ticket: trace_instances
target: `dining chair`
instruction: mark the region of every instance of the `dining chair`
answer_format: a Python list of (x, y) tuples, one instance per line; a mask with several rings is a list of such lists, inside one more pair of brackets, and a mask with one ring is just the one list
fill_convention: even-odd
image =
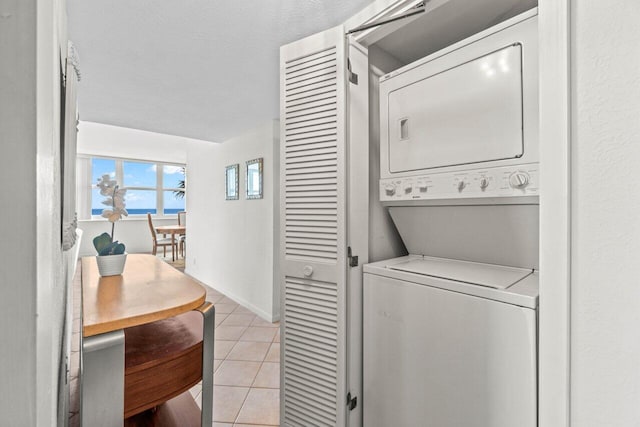
[(165, 258), (166, 256), (166, 247), (170, 245), (172, 252), (174, 249), (172, 243), (172, 239), (167, 237), (158, 239), (157, 235), (156, 230), (153, 224), (151, 214), (147, 213), (148, 222), (152, 237), (153, 245), (152, 254), (155, 255), (157, 254), (157, 248), (162, 245), (163, 249)]
[[(183, 258), (185, 257), (186, 241), (186, 235), (182, 234), (179, 239), (179, 251), (180, 253)], [(181, 211), (177, 213), (178, 219), (178, 225), (181, 225), (186, 226), (186, 211)]]
[(186, 211), (181, 211), (177, 213), (178, 221), (178, 225), (182, 225), (186, 226)]

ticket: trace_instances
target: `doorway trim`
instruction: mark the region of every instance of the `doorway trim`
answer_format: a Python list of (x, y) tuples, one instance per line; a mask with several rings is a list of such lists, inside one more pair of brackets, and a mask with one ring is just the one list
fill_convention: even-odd
[[(540, 268), (539, 331), (539, 392), (538, 426), (543, 427), (568, 427), (570, 423), (571, 325), (571, 85), (570, 70), (571, 0), (538, 0), (540, 68), (539, 84), (540, 96), (540, 175), (542, 190), (540, 196)], [(402, 12), (416, 4), (415, 0), (377, 0), (345, 22), (346, 29)], [(449, 0), (430, 0), (428, 6), (433, 8)], [(359, 38), (369, 37), (371, 33), (364, 33)]]
[(539, 377), (539, 427), (570, 426), (570, 374), (571, 350), (570, 346), (571, 290), (571, 131), (570, 26), (570, 0), (539, 0), (540, 99), (540, 166), (541, 170), (540, 219)]

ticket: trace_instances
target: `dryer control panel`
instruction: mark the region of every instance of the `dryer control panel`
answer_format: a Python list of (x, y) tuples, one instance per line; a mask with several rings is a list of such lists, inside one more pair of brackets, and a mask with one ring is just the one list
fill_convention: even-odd
[(381, 202), (394, 201), (472, 198), (539, 196), (539, 163), (517, 165), (434, 174), (407, 176), (380, 180), (380, 198)]

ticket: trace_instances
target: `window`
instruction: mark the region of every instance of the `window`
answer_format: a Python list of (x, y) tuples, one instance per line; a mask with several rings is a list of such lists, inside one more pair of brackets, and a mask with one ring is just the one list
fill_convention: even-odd
[(158, 200), (158, 193), (157, 164), (129, 161), (122, 161), (122, 173), (123, 179), (117, 181), (123, 183), (123, 187), (128, 189), (125, 197), (126, 203), (126, 207), (130, 215), (151, 213), (156, 215), (158, 211), (157, 207), (162, 205)]
[(185, 166), (171, 165), (166, 164), (162, 166), (162, 177), (164, 194), (163, 198), (164, 202), (163, 209), (164, 215), (176, 214), (181, 211), (185, 211), (185, 202), (184, 198), (185, 194)]
[[(93, 157), (78, 157), (78, 219), (87, 219), (101, 215), (104, 206), (102, 202), (103, 198), (96, 186), (98, 179), (106, 173), (115, 178), (122, 187), (127, 189), (126, 206), (130, 216), (141, 215), (148, 213), (158, 216), (174, 215), (178, 212), (185, 210), (185, 165), (124, 159)], [(90, 182), (86, 182), (86, 178), (90, 178)]]

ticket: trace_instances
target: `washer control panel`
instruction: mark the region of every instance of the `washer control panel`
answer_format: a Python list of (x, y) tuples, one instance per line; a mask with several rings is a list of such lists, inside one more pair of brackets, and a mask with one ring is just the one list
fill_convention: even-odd
[(529, 164), (490, 168), (446, 173), (398, 177), (380, 180), (380, 201), (390, 201), (423, 200), (463, 198), (502, 197), (535, 196), (539, 195), (539, 167), (537, 163)]

